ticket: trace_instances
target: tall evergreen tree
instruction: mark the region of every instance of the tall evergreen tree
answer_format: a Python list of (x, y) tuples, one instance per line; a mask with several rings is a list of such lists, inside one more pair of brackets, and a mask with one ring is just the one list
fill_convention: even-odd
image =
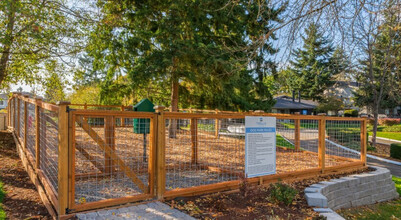
[(302, 36), (303, 44), (302, 48), (294, 50), (292, 54), (295, 59), (290, 61), (291, 67), (287, 70), (289, 75), (288, 82), (290, 89), (301, 91), (301, 95), (306, 98), (317, 100), (321, 99), (324, 91), (327, 87), (333, 84), (332, 78), (335, 73), (330, 70), (330, 60), (333, 49), (331, 43), (322, 33), (319, 29), (318, 25), (312, 23), (305, 30), (305, 36)]
[(66, 95), (65, 94), (64, 87), (65, 89), (66, 84), (65, 80), (63, 78), (63, 74), (61, 74), (63, 69), (57, 62), (56, 60), (50, 60), (45, 63), (45, 67), (47, 71), (47, 75), (45, 79), (43, 84), (45, 92), (44, 97), (46, 101), (50, 102), (55, 103), (58, 101), (65, 100)]
[[(129, 0), (117, 1), (119, 2), (100, 1), (100, 6), (103, 12), (102, 21), (94, 28), (88, 49), (88, 54), (94, 58), (93, 63), (94, 70), (101, 70), (107, 73), (102, 84), (103, 94), (116, 94), (111, 92), (117, 79), (123, 75), (127, 75), (132, 91), (155, 82), (166, 81), (170, 84), (170, 105), (172, 111), (177, 111), (179, 102), (180, 92), (197, 91), (198, 97), (207, 97), (214, 100), (208, 104), (214, 105), (219, 103), (218, 98), (223, 88), (231, 80), (236, 81), (241, 80), (240, 74), (246, 74), (252, 78), (245, 77), (243, 83), (251, 84), (245, 88), (257, 87), (251, 100), (241, 99), (245, 102), (258, 103), (257, 108), (269, 109), (273, 103), (271, 95), (264, 89), (262, 81), (264, 75), (272, 72), (274, 67), (268, 59), (268, 55), (276, 52), (271, 43), (275, 35), (271, 35), (261, 43), (260, 38), (270, 32), (272, 24), (279, 21), (279, 15), (284, 9), (283, 7), (271, 8), (264, 2), (251, 2), (244, 0), (232, 2), (208, 0), (184, 1), (149, 1), (141, 2)], [(254, 70), (245, 71), (251, 65)], [(194, 88), (184, 88), (184, 85), (190, 85)], [(238, 86), (242, 83), (230, 83)], [(235, 103), (233, 99), (228, 103)], [(241, 107), (242, 103), (236, 103)]]

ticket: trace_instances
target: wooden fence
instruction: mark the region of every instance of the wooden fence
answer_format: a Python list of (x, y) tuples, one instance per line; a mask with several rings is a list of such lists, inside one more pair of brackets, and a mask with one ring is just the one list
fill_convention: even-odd
[[(72, 213), (150, 199), (164, 199), (182, 196), (189, 196), (239, 188), (241, 181), (247, 181), (251, 184), (267, 184), (281, 180), (295, 180), (323, 174), (335, 173), (358, 169), (366, 166), (366, 120), (362, 118), (348, 118), (317, 116), (273, 114), (264, 113), (259, 111), (238, 113), (213, 110), (209, 112), (189, 109), (181, 112), (167, 112), (164, 107), (156, 107), (156, 112), (135, 112), (123, 106), (96, 106), (96, 110), (88, 109), (89, 105), (72, 105), (67, 102), (51, 104), (15, 93), (9, 100), (8, 111), (8, 125), (14, 135), (21, 159), (47, 208), (53, 216), (65, 216)], [(277, 120), (277, 129), (276, 174), (245, 179), (245, 167), (244, 118), (249, 115), (256, 116), (274, 116)], [(109, 108), (118, 110), (101, 110)]]

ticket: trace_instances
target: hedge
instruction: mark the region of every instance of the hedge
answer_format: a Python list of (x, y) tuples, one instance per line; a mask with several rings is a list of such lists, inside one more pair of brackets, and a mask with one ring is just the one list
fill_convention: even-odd
[(401, 119), (389, 118), (383, 118), (378, 120), (378, 124), (387, 126), (400, 125), (401, 121)]
[(385, 127), (381, 130), (384, 132), (401, 132), (401, 125), (395, 125), (393, 126)]
[(354, 109), (349, 109), (351, 110), (345, 110), (344, 112), (344, 116), (347, 117), (358, 117), (358, 111)]
[(395, 143), (394, 143), (390, 145), (390, 157), (397, 159), (401, 159), (401, 144)]

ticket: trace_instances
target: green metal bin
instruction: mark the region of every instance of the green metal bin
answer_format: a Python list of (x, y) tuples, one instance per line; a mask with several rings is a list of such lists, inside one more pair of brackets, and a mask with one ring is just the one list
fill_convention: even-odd
[[(134, 133), (139, 134), (148, 134), (150, 131), (150, 119), (139, 119), (137, 118), (133, 120), (133, 125)], [(154, 104), (148, 99), (146, 98), (142, 100), (133, 107), (133, 111), (144, 112), (155, 112), (154, 108)]]

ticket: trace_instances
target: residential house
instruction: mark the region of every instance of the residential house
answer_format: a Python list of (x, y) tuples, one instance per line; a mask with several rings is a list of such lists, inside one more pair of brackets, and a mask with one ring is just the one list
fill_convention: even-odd
[(5, 109), (7, 108), (8, 104), (8, 94), (0, 94), (0, 110)]
[(293, 114), (296, 112), (300, 112), (300, 114), (307, 115), (313, 114), (318, 105), (318, 103), (311, 100), (301, 99), (299, 95), (297, 100), (295, 99), (295, 95), (294, 93), (292, 97), (286, 95), (282, 95), (274, 97), (276, 101), (275, 105), (272, 108), (272, 113)]
[(328, 88), (324, 91), (324, 95), (329, 96), (333, 96), (343, 101), (345, 109), (358, 109), (354, 104), (354, 99), (353, 101), (354, 96), (353, 92), (359, 87), (359, 83), (358, 82), (346, 81), (336, 81), (334, 85)]

